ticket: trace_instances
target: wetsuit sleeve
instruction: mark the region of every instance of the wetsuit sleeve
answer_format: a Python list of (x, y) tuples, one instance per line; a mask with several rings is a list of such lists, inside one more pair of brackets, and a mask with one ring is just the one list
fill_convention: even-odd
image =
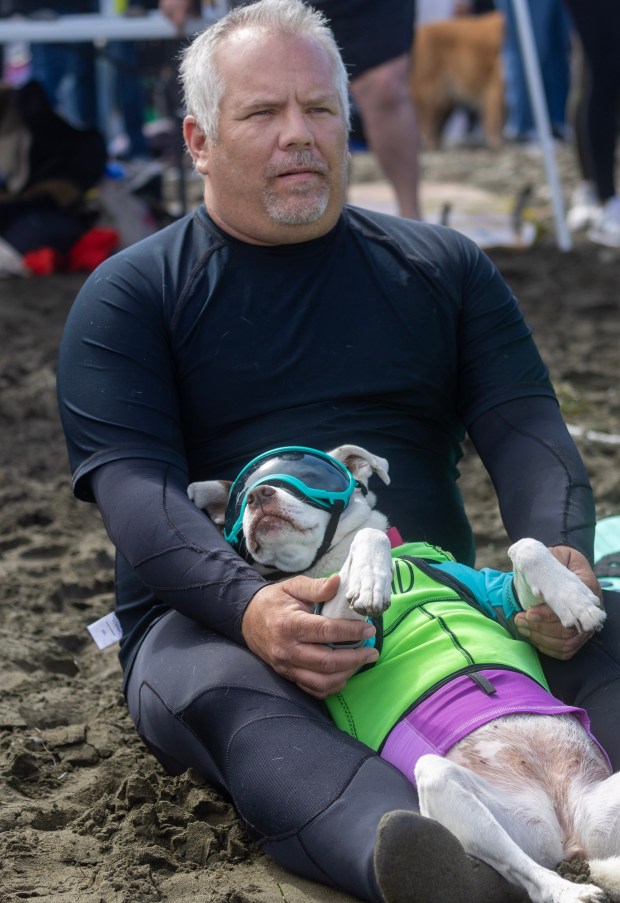
[(595, 508), (592, 490), (582, 459), (570, 435), (555, 401), (544, 397), (531, 397), (513, 401), (494, 407), (479, 417), (469, 428), (469, 433), (479, 455), (492, 480), (498, 499), (503, 523), (512, 542), (524, 537), (533, 537), (548, 546), (565, 545), (577, 549), (592, 562), (595, 521)]
[(488, 568), (477, 570), (457, 562), (443, 562), (434, 567), (454, 577), (471, 592), (486, 615), (505, 624), (516, 613), (522, 610), (514, 590), (512, 574)]
[(189, 501), (186, 491), (186, 478), (182, 470), (162, 462), (133, 458), (111, 462), (96, 469), (91, 476), (92, 489), (111, 540), (140, 578), (167, 605), (238, 642), (243, 642), (241, 622), (244, 611), (251, 598), (266, 583), (258, 573), (234, 552), (207, 516)]

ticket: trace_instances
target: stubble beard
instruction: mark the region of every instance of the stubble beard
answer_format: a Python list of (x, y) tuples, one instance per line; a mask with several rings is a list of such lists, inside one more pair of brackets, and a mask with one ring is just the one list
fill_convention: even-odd
[(265, 208), (269, 217), (277, 223), (285, 225), (303, 225), (317, 222), (324, 214), (329, 203), (330, 190), (328, 185), (324, 184), (319, 191), (313, 190), (312, 196), (308, 196), (307, 192), (296, 191), (295, 186), (285, 198), (270, 190), (265, 191)]
[[(267, 215), (276, 223), (284, 225), (304, 225), (316, 222), (322, 218), (328, 207), (333, 186), (329, 176), (328, 166), (323, 162), (312, 161), (312, 168), (321, 175), (321, 182), (317, 185), (307, 185), (301, 184), (289, 186), (287, 193), (278, 193), (275, 188), (278, 171), (284, 172), (286, 168), (282, 163), (277, 170), (271, 170), (270, 174), (274, 179), (264, 191), (264, 204)], [(296, 166), (310, 166), (310, 161), (300, 154), (291, 162)], [(346, 172), (346, 162), (343, 166), (343, 176)]]

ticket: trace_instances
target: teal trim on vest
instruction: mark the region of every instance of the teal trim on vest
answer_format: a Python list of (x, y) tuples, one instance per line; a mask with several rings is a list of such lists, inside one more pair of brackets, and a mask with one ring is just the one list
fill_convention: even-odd
[(427, 543), (409, 543), (392, 550), (394, 569), (391, 606), (383, 615), (383, 640), (380, 658), (373, 667), (360, 672), (350, 678), (342, 692), (327, 698), (326, 702), (333, 719), (339, 727), (377, 751), (396, 723), (422, 699), (453, 677), (487, 668), (503, 668), (522, 672), (548, 688), (536, 651), (529, 643), (512, 635), (497, 621), (488, 616), (467, 587), (455, 578), (431, 565), (454, 560), (450, 555)]

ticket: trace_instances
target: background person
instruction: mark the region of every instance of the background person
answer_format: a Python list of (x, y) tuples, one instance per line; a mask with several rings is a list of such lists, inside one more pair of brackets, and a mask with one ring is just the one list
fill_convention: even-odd
[(565, 0), (582, 44), (586, 70), (585, 93), (577, 113), (577, 151), (584, 182), (568, 214), (568, 224), (576, 230), (589, 227), (588, 237), (595, 242), (613, 247), (620, 247), (620, 198), (617, 193), (615, 172), (620, 96), (620, 5), (603, 0)]
[[(101, 53), (110, 63), (111, 69), (109, 104), (118, 107), (127, 141), (123, 156), (129, 159), (143, 161), (150, 157), (149, 147), (143, 132), (145, 109), (145, 97), (141, 78), (139, 46), (136, 41), (109, 41), (102, 50), (97, 50), (92, 42), (36, 43), (31, 44), (31, 77), (43, 86), (54, 109), (75, 126), (86, 129), (98, 129), (105, 137), (107, 130), (107, 109), (102, 109), (100, 86), (98, 82), (97, 54)], [(57, 15), (96, 14), (101, 10), (98, 0), (79, 2), (75, 0), (53, 0), (45, 5), (45, 10)], [(119, 14), (139, 5), (135, 0), (119, 0), (117, 5)], [(23, 12), (36, 12), (43, 4), (29, 0)]]
[[(558, 140), (566, 139), (566, 110), (570, 84), (570, 61), (571, 51), (570, 20), (561, 0), (527, 0), (534, 38), (539, 59), (542, 80), (552, 133)], [(507, 116), (504, 135), (509, 141), (528, 141), (536, 138), (536, 131), (518, 36), (512, 0), (495, 0), (495, 7), (505, 15), (505, 30), (503, 54)]]
[(385, 0), (380, 4), (363, 0), (317, 0), (311, 5), (325, 13), (349, 72), (351, 94), (361, 118), (367, 143), (394, 189), (400, 215), (416, 219), (421, 218), (419, 195), (420, 168), (419, 157), (419, 137), (415, 107), (410, 96), (409, 79), (410, 56), (414, 33), (415, 0)]
[[(466, 427), (494, 481), (509, 537), (531, 535), (556, 548), (553, 553), (589, 582), (595, 506), (583, 464), (561, 418), (549, 377), (509, 289), (480, 248), (451, 230), (344, 207), (348, 169), (347, 130), (348, 78), (328, 29), (299, 0), (265, 0), (234, 11), (194, 40), (181, 65), (187, 109), (183, 133), (197, 170), (204, 177), (205, 205), (170, 227), (118, 254), (85, 282), (67, 322), (59, 359), (58, 393), (77, 497), (97, 503), (117, 550), (117, 614), (124, 630), (120, 655), (129, 710), (146, 745), (173, 775), (192, 767), (231, 799), (258, 847), (294, 872), (370, 901), (424, 900), (509, 900), (509, 886), (486, 866), (473, 867), (455, 838), (431, 820), (420, 818), (413, 786), (378, 755), (336, 729), (321, 701), (377, 654), (369, 649), (331, 649), (325, 643), (361, 640), (374, 630), (367, 624), (312, 615), (313, 604), (333, 598), (339, 578), (313, 581), (302, 576), (267, 584), (186, 497), (190, 480), (234, 477), (244, 463), (266, 448), (300, 443), (321, 449), (352, 441), (389, 459), (393, 483), (377, 492), (379, 506), (404, 536), (417, 536), (451, 550), (462, 562), (473, 563), (475, 545), (456, 484), (460, 447)], [(594, 732), (619, 767), (618, 706), (620, 666), (604, 644), (618, 635), (612, 613), (592, 657), (590, 644), (561, 627), (544, 606), (527, 614), (521, 628), (536, 645), (560, 659), (549, 670), (553, 693), (576, 703), (587, 697)]]

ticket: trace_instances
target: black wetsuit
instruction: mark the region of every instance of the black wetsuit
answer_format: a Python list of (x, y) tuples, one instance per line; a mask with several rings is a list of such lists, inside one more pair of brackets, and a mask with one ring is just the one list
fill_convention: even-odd
[[(121, 653), (129, 709), (146, 744), (172, 773), (193, 766), (230, 797), (259, 845), (290, 869), (372, 901), (380, 899), (373, 873), (372, 856), (378, 821), (387, 810), (417, 807), (414, 789), (397, 771), (333, 726), (324, 708), (249, 653), (241, 635), (241, 615), (263, 580), (229, 548), (213, 525), (185, 496), (189, 480), (233, 477), (257, 453), (279, 445), (302, 444), (326, 449), (351, 441), (389, 459), (391, 486), (377, 489), (378, 506), (405, 537), (428, 540), (452, 551), (461, 562), (473, 563), (474, 544), (456, 484), (460, 444), (466, 428), (493, 478), (510, 538), (531, 535), (548, 544), (569, 544), (591, 554), (594, 519), (592, 493), (580, 458), (564, 426), (549, 379), (513, 296), (491, 262), (474, 244), (453, 231), (348, 208), (330, 234), (308, 243), (271, 248), (248, 245), (219, 232), (203, 209), (110, 259), (87, 280), (68, 319), (59, 359), (59, 398), (77, 496), (98, 502), (109, 533), (118, 548), (117, 613), (124, 629)], [(594, 733), (619, 765), (620, 664), (602, 645), (620, 634), (613, 615), (600, 638), (592, 641), (569, 664), (544, 660), (554, 694), (589, 708)]]

